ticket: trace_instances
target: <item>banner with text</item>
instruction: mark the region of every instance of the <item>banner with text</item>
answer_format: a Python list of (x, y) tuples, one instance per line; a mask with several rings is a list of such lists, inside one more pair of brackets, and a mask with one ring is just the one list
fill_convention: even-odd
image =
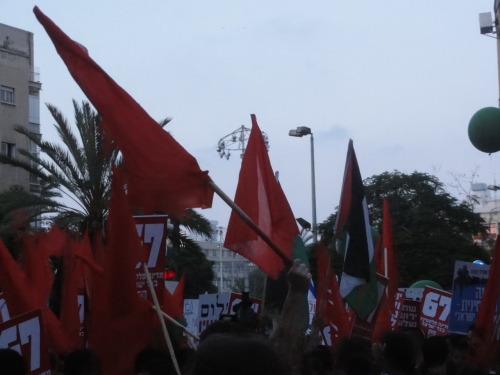
[(229, 303), (230, 293), (218, 293), (216, 294), (203, 294), (199, 296), (199, 304), (198, 327), (198, 333), (201, 334), (206, 327), (215, 321), (219, 320), (221, 314), (228, 314), (228, 309)]
[[(167, 223), (168, 217), (164, 215), (154, 215), (150, 216), (134, 216), (137, 232), (140, 238), (146, 253), (147, 264), (160, 306), (163, 302), (164, 278), (167, 234)], [(152, 301), (147, 283), (147, 279), (141, 263), (136, 264), (136, 282), (137, 292), (142, 296)]]
[(448, 326), (450, 314), (451, 300), (451, 293), (441, 290), (426, 286), (424, 289), (421, 305), (420, 314), (420, 328), (426, 336), (436, 336), (434, 335), (442, 336), (448, 334)]
[(48, 349), (42, 327), (41, 314), (41, 310), (35, 310), (25, 314), (17, 316), (5, 322), (0, 324), (0, 348), (9, 348), (14, 350), (21, 354), (26, 360), (29, 375), (51, 375)]
[(469, 262), (459, 261), (455, 261), (453, 287), (451, 301), (451, 308), (448, 331), (452, 333), (466, 334), (470, 327), (474, 322), (482, 297), (488, 276), (489, 269), (488, 265), (477, 264)]

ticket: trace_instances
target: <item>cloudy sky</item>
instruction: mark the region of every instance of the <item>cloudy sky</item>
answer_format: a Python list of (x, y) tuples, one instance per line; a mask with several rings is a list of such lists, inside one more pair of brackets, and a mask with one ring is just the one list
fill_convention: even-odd
[[(72, 119), (71, 99), (84, 100), (84, 96), (72, 79), (31, 9), (36, 5), (72, 38), (86, 46), (91, 56), (156, 119), (173, 117), (167, 129), (198, 161), (200, 165), (229, 196), (234, 196), (241, 161), (236, 151), (229, 160), (220, 158), (216, 150), (218, 140), (244, 125), (250, 128), (250, 114), (256, 114), (260, 128), (269, 135), (271, 161), (296, 216), (311, 221), (310, 138), (288, 137), (289, 130), (301, 126), (310, 127), (314, 135), (318, 222), (325, 220), (338, 206), (348, 141), (352, 138), (363, 178), (393, 170), (409, 173), (417, 171), (436, 175), (456, 194), (452, 185), (457, 175), (466, 184), (476, 170), (475, 182), (500, 183), (500, 156), (480, 153), (468, 142), (467, 127), (471, 116), (480, 108), (498, 105), (499, 90), (496, 40), (479, 33), (478, 13), (493, 11), (493, 0), (388, 1), (326, 0), (303, 1), (169, 0), (87, 0), (78, 2), (65, 0), (0, 0), (0, 22), (33, 32), (35, 41), (35, 65), (39, 68), (42, 83), (41, 102), (55, 104)], [(216, 195), (212, 208), (202, 212), (206, 217), (226, 227), (230, 210)], [(42, 131), (45, 139), (56, 140), (50, 115), (44, 105), (41, 110)]]

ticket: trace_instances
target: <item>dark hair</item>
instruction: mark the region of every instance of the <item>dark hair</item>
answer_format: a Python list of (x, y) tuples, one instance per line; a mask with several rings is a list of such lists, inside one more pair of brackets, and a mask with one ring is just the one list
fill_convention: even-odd
[(95, 375), (100, 374), (100, 360), (96, 354), (92, 350), (85, 348), (80, 348), (73, 351), (65, 358), (63, 367), (65, 375)]
[(139, 352), (136, 356), (134, 364), (134, 369), (135, 373), (146, 372), (151, 375), (161, 375), (176, 374), (175, 368), (170, 357), (168, 352), (151, 348), (145, 348)]
[(372, 346), (369, 340), (359, 337), (346, 337), (341, 339), (335, 352), (335, 367), (337, 371), (341, 371), (350, 375), (367, 374), (371, 372), (373, 363), (372, 362)]
[(27, 372), (27, 367), (25, 359), (16, 351), (12, 349), (8, 348), (2, 348), (0, 351), (0, 374), (17, 375), (25, 375)]
[(411, 337), (406, 332), (392, 331), (384, 334), (381, 340), (383, 347), (383, 355), (384, 363), (386, 367), (410, 373), (413, 371), (416, 365), (416, 358), (414, 345)]
[(262, 338), (251, 335), (245, 335), (239, 336), (214, 334), (209, 337), (199, 345), (195, 358), (195, 361), (191, 375), (284, 375), (288, 374), (286, 366), (270, 344)]
[(449, 353), (448, 344), (444, 336), (432, 336), (425, 339), (422, 348), (424, 363), (424, 367), (428, 368), (440, 366), (446, 363)]

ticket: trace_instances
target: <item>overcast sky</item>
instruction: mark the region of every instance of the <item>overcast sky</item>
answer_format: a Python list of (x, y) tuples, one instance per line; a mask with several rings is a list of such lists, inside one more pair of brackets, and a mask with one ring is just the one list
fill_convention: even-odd
[[(200, 165), (230, 197), (234, 196), (241, 160), (235, 152), (229, 160), (220, 158), (216, 150), (218, 140), (243, 125), (250, 127), (250, 113), (256, 114), (260, 128), (269, 135), (271, 164), (279, 173), (281, 183), (296, 217), (311, 221), (310, 138), (288, 137), (289, 130), (301, 126), (311, 127), (314, 135), (318, 223), (334, 212), (339, 200), (348, 141), (352, 138), (363, 178), (393, 170), (409, 173), (416, 171), (434, 174), (448, 186), (458, 174), (466, 181), (478, 170), (477, 182), (500, 183), (500, 158), (495, 154), (490, 156), (475, 149), (467, 137), (467, 127), (471, 116), (480, 108), (498, 105), (498, 73), (496, 39), (479, 34), (478, 13), (493, 11), (493, 0), (360, 1), (356, 0), (271, 1), (203, 0), (87, 0), (83, 1), (53, 0), (48, 1), (0, 0), (0, 22), (33, 32), (35, 43), (35, 65), (39, 68), (42, 83), (41, 102), (55, 104), (72, 120), (72, 99), (85, 100), (84, 96), (71, 77), (32, 11), (35, 4), (73, 39), (86, 46), (92, 58), (143, 106), (154, 119), (173, 117), (167, 129), (198, 161)], [(230, 209), (215, 195), (213, 207), (201, 213), (227, 227)], [(46, 139), (56, 140), (51, 117), (44, 105), (41, 109), (42, 133)]]

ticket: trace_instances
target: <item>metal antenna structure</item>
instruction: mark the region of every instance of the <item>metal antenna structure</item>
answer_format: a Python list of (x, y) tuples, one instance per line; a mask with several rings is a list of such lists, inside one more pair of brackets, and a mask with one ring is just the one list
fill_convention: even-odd
[[(221, 138), (218, 142), (217, 151), (220, 157), (229, 160), (231, 155), (231, 151), (241, 151), (240, 158), (244, 158), (243, 157), (246, 147), (246, 145), (250, 135), (251, 129), (246, 128), (243, 124), (238, 129)], [(269, 143), (267, 134), (262, 131), (262, 133), (267, 150), (269, 150)]]

